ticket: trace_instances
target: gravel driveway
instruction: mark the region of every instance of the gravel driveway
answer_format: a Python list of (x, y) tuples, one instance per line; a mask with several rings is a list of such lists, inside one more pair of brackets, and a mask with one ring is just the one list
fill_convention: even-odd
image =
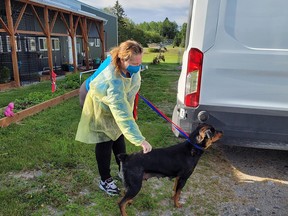
[(235, 193), (237, 199), (224, 204), (219, 207), (219, 215), (228, 216), (236, 215), (243, 216), (241, 215), (254, 216), (269, 216), (273, 215), (282, 216), (288, 216), (288, 151), (281, 151), (234, 147), (220, 145), (215, 148), (221, 151), (224, 157), (226, 158), (233, 168), (234, 175), (236, 176), (237, 180), (234, 184), (230, 185)]

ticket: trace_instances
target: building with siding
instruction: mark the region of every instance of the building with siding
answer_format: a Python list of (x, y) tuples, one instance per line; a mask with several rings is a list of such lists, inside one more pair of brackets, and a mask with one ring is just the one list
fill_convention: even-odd
[(10, 80), (11, 85), (18, 86), (25, 82), (35, 82), (43, 72), (50, 74), (52, 70), (59, 74), (63, 74), (63, 70), (75, 70), (80, 67), (88, 69), (96, 64), (100, 60), (105, 58), (105, 54), (109, 51), (111, 47), (117, 46), (118, 42), (117, 17), (76, 0), (57, 0), (3, 0), (4, 4), (0, 3), (0, 69), (6, 67), (10, 69), (11, 73)]

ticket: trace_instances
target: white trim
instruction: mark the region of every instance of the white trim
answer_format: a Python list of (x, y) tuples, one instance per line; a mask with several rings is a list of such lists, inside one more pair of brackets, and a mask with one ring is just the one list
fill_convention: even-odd
[[(45, 37), (39, 37), (38, 39), (39, 47), (39, 51), (46, 51), (48, 50), (47, 43), (47, 38)], [(53, 52), (54, 51), (59, 51), (60, 49), (60, 42), (59, 38), (51, 38), (51, 43)]]
[(7, 52), (11, 52), (10, 38), (11, 37), (7, 35), (6, 38), (6, 42)]
[(15, 36), (16, 48), (18, 49), (15, 51), (20, 52), (22, 51), (22, 44), (20, 36)]
[[(37, 51), (36, 44), (36, 38), (34, 37), (25, 37), (25, 52), (35, 52)], [(34, 39), (34, 43), (33, 41)]]
[[(16, 48), (16, 52), (20, 52), (22, 51), (21, 42), (20, 36), (14, 36), (15, 38)], [(7, 52), (11, 52), (11, 46), (10, 37), (8, 34), (6, 37)]]
[[(39, 37), (38, 40), (39, 46), (39, 50), (42, 51), (47, 51), (47, 38), (45, 37)], [(41, 46), (41, 42), (42, 40), (42, 45), (44, 46)]]
[(60, 42), (59, 38), (51, 38), (52, 46), (52, 50), (59, 51), (60, 49)]
[(100, 47), (101, 43), (100, 38), (95, 38), (95, 47)]

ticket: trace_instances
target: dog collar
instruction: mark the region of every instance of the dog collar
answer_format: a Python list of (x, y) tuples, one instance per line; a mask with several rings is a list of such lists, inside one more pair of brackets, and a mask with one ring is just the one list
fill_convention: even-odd
[(204, 151), (204, 148), (195, 143), (194, 143), (189, 139), (186, 140), (191, 144), (192, 144), (192, 146), (198, 150)]

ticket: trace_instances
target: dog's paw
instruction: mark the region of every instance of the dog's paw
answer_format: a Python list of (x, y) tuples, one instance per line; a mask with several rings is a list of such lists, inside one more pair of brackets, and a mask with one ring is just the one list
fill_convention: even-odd
[(175, 195), (171, 198), (174, 200), (174, 206), (177, 208), (181, 208), (182, 206), (183, 205), (179, 203), (179, 197)]
[(178, 208), (182, 208), (182, 203), (181, 205), (178, 201), (176, 204), (175, 202), (175, 207)]

